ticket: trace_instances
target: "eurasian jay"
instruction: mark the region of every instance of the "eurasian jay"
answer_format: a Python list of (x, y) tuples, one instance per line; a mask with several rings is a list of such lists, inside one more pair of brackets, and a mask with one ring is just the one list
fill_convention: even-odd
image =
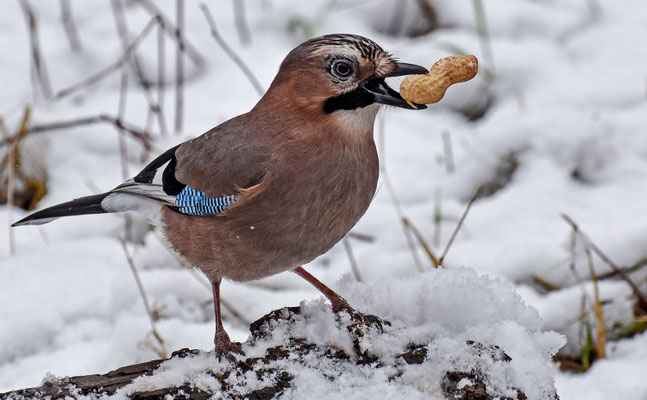
[(219, 288), (222, 278), (244, 282), (291, 270), (311, 283), (329, 299), (335, 312), (353, 310), (344, 299), (300, 267), (327, 251), (347, 234), (367, 209), (375, 193), (379, 174), (378, 157), (373, 138), (374, 119), (382, 104), (412, 109), (402, 97), (385, 83), (385, 77), (427, 73), (427, 68), (411, 64), (400, 63), (373, 41), (359, 35), (331, 34), (310, 40), (295, 48), (287, 55), (269, 89), (251, 111), (224, 122), (200, 136), (169, 149), (151, 162), (136, 176), (106, 193), (80, 198), (39, 211), (17, 222), (12, 226), (42, 224), (63, 216), (133, 211), (145, 213), (182, 264), (200, 269), (212, 283), (216, 323), (215, 348), (218, 355), (240, 350), (240, 344), (232, 342), (223, 328), (220, 311)]

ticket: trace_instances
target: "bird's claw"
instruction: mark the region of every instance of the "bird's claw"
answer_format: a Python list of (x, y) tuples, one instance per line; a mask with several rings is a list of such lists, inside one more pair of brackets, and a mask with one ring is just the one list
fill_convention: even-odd
[(369, 326), (373, 326), (377, 328), (381, 334), (384, 332), (384, 325), (390, 326), (391, 324), (389, 321), (383, 320), (379, 317), (375, 315), (369, 314), (365, 314), (355, 311), (351, 315), (352, 320), (356, 322), (352, 325), (359, 324)]
[(338, 303), (336, 308), (333, 304), (333, 310), (336, 314), (341, 312), (345, 312), (349, 314), (353, 323), (352, 325), (357, 325), (374, 326), (382, 333), (384, 330), (383, 326), (385, 325), (389, 326), (392, 324), (389, 321), (383, 320), (379, 317), (375, 315), (369, 314), (364, 314), (352, 308), (347, 302), (343, 301), (343, 303)]
[(243, 355), (245, 354), (242, 350), (242, 344), (238, 342), (232, 342), (229, 337), (224, 331), (221, 331), (216, 334), (214, 341), (215, 345), (215, 352), (220, 360), (223, 356), (232, 362), (236, 358), (232, 355), (235, 353)]

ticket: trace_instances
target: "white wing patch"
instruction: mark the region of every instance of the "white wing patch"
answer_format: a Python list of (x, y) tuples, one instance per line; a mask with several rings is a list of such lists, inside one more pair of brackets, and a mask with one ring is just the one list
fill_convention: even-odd
[[(112, 192), (117, 193), (127, 193), (142, 196), (170, 205), (175, 205), (175, 196), (172, 196), (165, 193), (161, 181), (161, 173), (159, 168), (151, 184), (142, 183), (138, 183), (131, 179), (116, 187)], [(160, 175), (159, 179), (159, 183), (155, 183), (155, 180), (158, 179), (158, 175)]]
[(159, 213), (162, 203), (153, 199), (139, 195), (132, 194), (125, 192), (117, 192), (112, 193), (102, 200), (101, 205), (107, 212), (116, 212), (135, 211), (146, 215), (152, 218), (154, 216)]

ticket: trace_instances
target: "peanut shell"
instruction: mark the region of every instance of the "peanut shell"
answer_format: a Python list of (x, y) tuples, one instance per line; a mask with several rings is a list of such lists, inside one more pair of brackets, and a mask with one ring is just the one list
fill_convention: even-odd
[(473, 78), (476, 74), (478, 70), (478, 61), (476, 57), (472, 55), (458, 55), (444, 58), (435, 63), (427, 74), (413, 75), (408, 76), (400, 85), (400, 95), (414, 108), (418, 108), (412, 103), (425, 104), (430, 104), (435, 103), (441, 100), (449, 86), (453, 84), (467, 81)]

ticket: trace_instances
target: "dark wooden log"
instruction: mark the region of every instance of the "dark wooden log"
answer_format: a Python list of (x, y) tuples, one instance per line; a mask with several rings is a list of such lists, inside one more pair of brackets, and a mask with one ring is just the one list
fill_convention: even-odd
[[(285, 390), (292, 386), (294, 377), (280, 367), (287, 360), (295, 365), (308, 365), (303, 361), (315, 355), (318, 359), (327, 358), (339, 365), (365, 365), (380, 369), (390, 362), (361, 347), (359, 342), (367, 335), (382, 334), (384, 326), (390, 326), (389, 322), (374, 316), (356, 313), (349, 325), (342, 324), (336, 328), (345, 329), (354, 341), (353, 351), (349, 354), (337, 346), (311, 343), (303, 338), (285, 338), (285, 344), (266, 348), (263, 357), (231, 357), (227, 368), (204, 371), (217, 378), (220, 387), (209, 392), (197, 387), (191, 382), (185, 382), (179, 386), (170, 386), (151, 390), (123, 393), (131, 399), (144, 400), (163, 399), (171, 397), (175, 399), (207, 399), (218, 393), (223, 397), (256, 400), (269, 400), (281, 397)], [(109, 397), (141, 376), (153, 375), (165, 360), (160, 359), (127, 366), (102, 374), (68, 377), (47, 381), (42, 386), (18, 390), (0, 394), (0, 400), (38, 399), (45, 398), (54, 399), (90, 397)], [(490, 400), (503, 397), (490, 395), (487, 389), (488, 383), (480, 370), (475, 369), (468, 371), (447, 371), (443, 381), (438, 383), (443, 392), (448, 399)], [(301, 311), (299, 307), (292, 307), (271, 312), (250, 325), (251, 336), (248, 346), (254, 346), (276, 328), (277, 324), (292, 324)], [(391, 367), (402, 372), (403, 368), (424, 363), (427, 358), (427, 344), (412, 344), (405, 351), (397, 356)], [(487, 357), (495, 362), (507, 363), (512, 359), (499, 347), (472, 341), (467, 341), (476, 357)], [(259, 379), (263, 377), (267, 385), (246, 393), (232, 378), (244, 376), (248, 371), (254, 371)], [(204, 352), (185, 348), (172, 353), (171, 358), (194, 357)], [(516, 389), (518, 400), (527, 398), (521, 390)], [(469, 385), (458, 385), (464, 377), (473, 383)], [(391, 378), (398, 378), (396, 372)], [(332, 380), (336, 374), (330, 374)], [(275, 362), (283, 359), (283, 363)]]

